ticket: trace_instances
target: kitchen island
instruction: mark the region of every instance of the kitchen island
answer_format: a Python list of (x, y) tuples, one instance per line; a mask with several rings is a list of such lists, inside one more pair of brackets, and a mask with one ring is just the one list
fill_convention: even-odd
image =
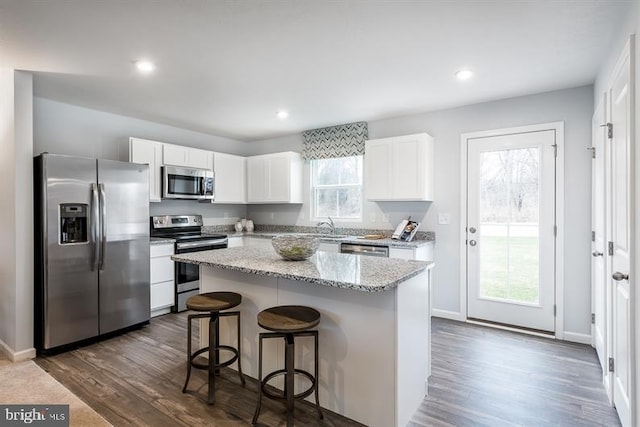
[[(239, 308), (242, 315), (242, 358), (243, 372), (257, 379), (258, 334), (262, 331), (255, 319), (262, 309), (277, 305), (306, 305), (316, 309), (323, 315), (319, 325), (320, 363), (319, 382), (321, 406), (370, 426), (405, 426), (427, 393), (427, 381), (430, 371), (430, 273), (433, 263), (324, 252), (318, 252), (308, 261), (284, 261), (270, 248), (240, 247), (172, 256), (173, 260), (200, 265), (201, 292), (234, 291), (242, 294), (243, 300)], [(266, 340), (264, 348), (264, 373), (282, 367), (284, 347), (280, 340)], [(296, 366), (313, 373), (312, 339), (296, 339)], [(235, 344), (235, 323), (221, 319), (221, 341)], [(202, 322), (200, 341), (205, 346), (207, 338), (206, 322)], [(307, 384), (297, 384), (298, 391)]]

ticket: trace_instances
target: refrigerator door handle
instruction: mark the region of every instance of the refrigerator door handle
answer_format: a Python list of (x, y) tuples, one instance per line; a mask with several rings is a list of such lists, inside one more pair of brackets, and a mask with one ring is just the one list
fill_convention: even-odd
[(105, 258), (106, 234), (106, 198), (104, 184), (99, 182), (100, 209), (100, 254), (99, 269), (100, 271), (104, 270)]
[(93, 244), (92, 254), (91, 271), (95, 271), (99, 267), (98, 264), (100, 256), (100, 238), (98, 233), (98, 229), (100, 221), (98, 188), (96, 184), (92, 182), (91, 187), (91, 229), (90, 231)]

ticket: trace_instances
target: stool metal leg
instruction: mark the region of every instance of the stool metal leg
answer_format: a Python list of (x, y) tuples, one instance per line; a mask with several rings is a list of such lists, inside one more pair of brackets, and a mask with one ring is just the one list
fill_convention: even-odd
[(319, 339), (318, 332), (314, 331), (315, 352), (314, 356), (315, 368), (314, 376), (315, 374), (315, 393), (316, 407), (320, 419), (323, 419), (323, 413), (320, 406), (319, 401), (319, 352), (318, 354), (319, 346)]
[(263, 345), (263, 334), (259, 334), (259, 348), (258, 371), (259, 369), (258, 376), (258, 399), (252, 423), (255, 426), (257, 422), (261, 408), (262, 394), (263, 389), (262, 378), (262, 367)]
[(295, 392), (294, 388), (295, 370), (294, 364), (295, 358), (295, 344), (293, 335), (289, 334), (286, 334), (285, 365), (286, 372), (285, 377), (285, 385), (284, 389), (286, 398), (287, 416), (287, 427), (293, 427), (294, 396)]
[(245, 386), (246, 382), (242, 372), (241, 363), (242, 354), (241, 349), (241, 323), (240, 312), (238, 312), (237, 315), (237, 344), (238, 358), (237, 360), (238, 372), (242, 385)]
[(218, 363), (218, 333), (217, 333), (219, 325), (218, 318), (218, 313), (211, 313), (209, 325), (209, 351), (208, 374), (208, 395), (207, 402), (210, 406), (215, 403), (215, 386), (216, 366)]
[(191, 370), (191, 356), (192, 342), (191, 344), (192, 338), (192, 317), (190, 314), (188, 317), (188, 332), (187, 355), (187, 374), (184, 386), (182, 390), (183, 393), (186, 393), (188, 383), (190, 378)]

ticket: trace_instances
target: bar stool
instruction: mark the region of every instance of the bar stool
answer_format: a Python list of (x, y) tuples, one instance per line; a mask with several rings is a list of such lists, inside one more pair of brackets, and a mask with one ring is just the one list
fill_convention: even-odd
[[(287, 427), (293, 426), (294, 399), (303, 399), (315, 392), (316, 407), (320, 420), (323, 416), (319, 403), (317, 374), (318, 376), (318, 330), (309, 330), (320, 323), (320, 312), (310, 307), (290, 305), (291, 306), (277, 306), (261, 311), (257, 317), (259, 326), (273, 332), (259, 333), (259, 393), (257, 405), (253, 419), (252, 424), (256, 425), (260, 413), (263, 394), (272, 399), (286, 401), (287, 415)], [(263, 340), (270, 338), (285, 338), (285, 368), (270, 373), (262, 379)], [(296, 369), (294, 365), (295, 351), (295, 337), (313, 336), (315, 348), (314, 352), (315, 376), (304, 370)], [(310, 388), (295, 395), (294, 386), (294, 380), (295, 374), (304, 375), (311, 383)], [(278, 375), (285, 375), (284, 391), (280, 393), (270, 391), (267, 387), (269, 381)]]
[[(210, 292), (189, 297), (186, 302), (187, 309), (203, 313), (188, 315), (188, 345), (187, 351), (188, 367), (186, 380), (182, 392), (186, 393), (192, 367), (199, 369), (208, 369), (208, 383), (207, 404), (215, 404), (215, 377), (220, 368), (228, 366), (238, 360), (238, 372), (242, 386), (246, 383), (242, 373), (241, 364), (241, 339), (240, 335), (241, 327), (239, 311), (221, 313), (220, 310), (227, 310), (238, 306), (242, 300), (242, 295), (232, 292)], [(237, 320), (237, 331), (238, 341), (237, 348), (219, 344), (219, 317), (235, 316)], [(192, 319), (209, 318), (209, 345), (192, 353)], [(220, 363), (220, 350), (226, 350), (232, 352), (232, 357), (227, 361)], [(208, 363), (196, 362), (196, 357), (208, 351)]]

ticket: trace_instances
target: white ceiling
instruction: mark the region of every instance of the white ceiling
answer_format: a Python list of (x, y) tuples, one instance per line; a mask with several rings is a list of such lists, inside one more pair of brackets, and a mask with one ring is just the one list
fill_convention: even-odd
[[(14, 68), (36, 71), (36, 95), (78, 105), (249, 141), (330, 125), (387, 118), (527, 94), (591, 84), (616, 31), (632, 1), (614, 0), (321, 1), (195, 0), (0, 0), (0, 47)], [(136, 74), (132, 62), (143, 57), (155, 61), (158, 69), (148, 78)], [(458, 82), (453, 72), (467, 66), (477, 73), (470, 81)], [(287, 120), (278, 119), (275, 113), (282, 108), (291, 112)]]

